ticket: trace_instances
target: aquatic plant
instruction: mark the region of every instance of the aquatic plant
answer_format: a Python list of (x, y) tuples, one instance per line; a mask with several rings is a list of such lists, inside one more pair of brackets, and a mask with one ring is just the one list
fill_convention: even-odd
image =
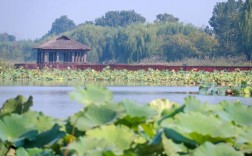
[(215, 105), (206, 103), (202, 103), (193, 96), (186, 97), (183, 104), (178, 104), (165, 99), (157, 99), (145, 105), (139, 105), (131, 101), (122, 101), (117, 103), (112, 100), (112, 94), (104, 87), (87, 86), (71, 93), (71, 97), (81, 103), (83, 107), (80, 111), (70, 116), (65, 120), (57, 119), (47, 116), (40, 112), (35, 112), (30, 109), (33, 105), (31, 96), (27, 101), (23, 96), (18, 96), (5, 102), (0, 110), (0, 155), (4, 155), (14, 153), (18, 156), (23, 155), (106, 155), (110, 156), (119, 155), (205, 155), (252, 155), (252, 128), (252, 107), (243, 104), (239, 102), (233, 102), (223, 101)]

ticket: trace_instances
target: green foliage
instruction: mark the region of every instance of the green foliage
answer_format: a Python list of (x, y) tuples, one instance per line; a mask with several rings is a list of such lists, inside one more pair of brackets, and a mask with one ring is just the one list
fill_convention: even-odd
[(143, 23), (147, 20), (139, 14), (134, 11), (135, 10), (128, 11), (122, 10), (124, 11), (110, 11), (105, 13), (105, 16), (100, 17), (102, 18), (97, 18), (95, 21), (95, 23), (96, 25), (105, 26), (115, 27), (120, 26), (125, 26), (129, 25), (133, 23)]
[(239, 30), (240, 12), (240, 11), (243, 6), (243, 1), (241, 0), (236, 1), (234, 0), (229, 0), (226, 2), (218, 2), (215, 6), (213, 12), (213, 14), (209, 21), (209, 23), (213, 28), (214, 33), (219, 43), (219, 52), (225, 55), (232, 55), (236, 54), (236, 55), (240, 53), (239, 49), (240, 47), (239, 42), (241, 35)]
[(27, 112), (32, 105), (33, 103), (31, 95), (27, 101), (26, 102), (26, 98), (22, 96), (18, 96), (15, 98), (7, 100), (4, 104), (3, 104), (1, 109), (0, 110), (0, 116), (8, 115), (9, 114), (14, 113), (21, 114)]
[[(28, 106), (27, 111), (21, 113), (11, 110), (7, 114), (0, 116), (0, 154), (3, 155), (13, 154), (25, 156), (46, 155), (50, 156), (55, 155), (87, 155), (95, 155), (99, 156), (106, 155), (110, 156), (119, 155), (217, 155), (252, 155), (251, 129), (252, 111), (251, 106), (247, 106), (237, 102), (233, 102), (224, 101), (215, 105), (203, 104), (193, 96), (186, 97), (183, 105), (179, 105), (166, 100), (157, 100), (153, 101), (147, 105), (141, 106), (133, 102), (127, 101), (116, 103), (112, 102), (111, 94), (106, 93), (109, 91), (101, 87), (89, 86), (82, 90), (78, 88), (74, 94), (85, 93), (82, 99), (87, 98), (86, 95), (96, 94), (104, 94), (104, 97), (98, 101), (91, 98), (90, 103), (78, 112), (65, 121), (57, 121), (50, 117), (45, 116), (41, 113), (31, 111)], [(21, 101), (23, 105), (27, 100), (21, 97), (8, 101)], [(14, 106), (9, 102), (0, 110), (7, 108), (7, 105)], [(81, 96), (72, 96), (80, 101)], [(72, 131), (67, 130), (69, 126), (72, 127)], [(77, 128), (81, 133), (77, 132)]]
[(71, 93), (70, 96), (72, 99), (76, 99), (76, 100), (84, 105), (88, 106), (93, 104), (97, 105), (101, 105), (107, 103), (105, 102), (110, 102), (112, 99), (112, 93), (108, 91), (105, 87), (102, 86), (98, 87), (90, 86), (86, 86), (85, 89), (78, 88), (77, 87), (76, 92)]
[(11, 61), (26, 61), (28, 62), (35, 61), (36, 57), (36, 54), (32, 49), (34, 45), (34, 42), (30, 40), (20, 40), (18, 41), (6, 41), (0, 42), (0, 58), (4, 60)]
[(0, 42), (6, 42), (10, 41), (11, 42), (16, 40), (16, 37), (14, 35), (10, 35), (7, 33), (0, 33)]
[[(146, 71), (142, 70), (137, 71), (119, 70), (110, 70), (108, 65), (108, 68), (106, 68), (101, 71), (97, 71), (90, 69), (84, 70), (77, 70), (39, 69), (29, 70), (21, 68), (17, 69), (8, 69), (0, 70), (0, 82), (3, 86), (7, 82), (14, 83), (23, 82), (21, 83), (28, 82), (33, 84), (48, 85), (72, 85), (97, 84), (112, 84), (123, 85), (121, 84), (136, 85), (153, 85), (176, 86), (199, 86), (199, 94), (222, 95), (230, 95), (250, 97), (252, 95), (252, 91), (251, 87), (252, 83), (251, 77), (252, 73), (251, 71), (241, 71), (238, 69), (233, 72), (217, 71), (213, 72), (195, 71), (196, 70), (188, 71), (162, 71), (150, 69)], [(112, 94), (105, 91), (104, 92), (95, 90), (93, 92), (99, 93), (88, 95), (88, 93), (79, 88), (80, 92), (69, 95), (78, 99), (78, 101), (84, 105), (94, 102), (100, 104), (111, 100)], [(86, 96), (83, 100), (82, 96)]]
[(86, 134), (88, 138), (89, 137), (90, 137), (98, 139), (104, 139), (104, 141), (106, 141), (108, 146), (110, 146), (112, 150), (116, 155), (121, 154), (124, 152), (122, 151), (129, 149), (134, 140), (136, 136), (133, 130), (132, 130), (125, 126), (121, 126), (110, 125), (106, 126), (102, 126), (99, 128), (94, 129), (92, 130), (88, 130)]
[(78, 113), (71, 116), (70, 119), (71, 124), (75, 126), (78, 130), (83, 131), (99, 126), (113, 123), (122, 115), (123, 109), (118, 105), (113, 104), (109, 104), (98, 106), (94, 104), (89, 106), (82, 111), (78, 112)]
[(241, 49), (245, 54), (248, 60), (251, 60), (252, 58), (251, 44), (252, 38), (252, 19), (252, 1), (250, 0), (246, 0), (246, 1), (242, 10), (242, 13), (240, 19), (241, 19), (240, 21), (241, 39), (242, 48)]
[(55, 34), (59, 34), (64, 32), (69, 31), (75, 28), (76, 26), (74, 22), (65, 15), (62, 16), (56, 19), (55, 20), (52, 24), (51, 30), (47, 33), (50, 35)]
[(213, 143), (206, 142), (206, 143), (202, 145), (197, 149), (193, 152), (193, 155), (198, 156), (206, 155), (217, 156), (225, 155), (234, 156), (241, 156), (245, 155), (241, 152), (239, 152), (234, 149), (227, 144), (220, 143), (216, 145), (212, 144)]
[(91, 46), (92, 50), (87, 59), (92, 62), (96, 62), (105, 63), (114, 60), (115, 63), (130, 63), (139, 62), (143, 59), (158, 55), (166, 58), (166, 60), (177, 60), (186, 57), (191, 57), (212, 56), (215, 54), (218, 44), (215, 38), (205, 33), (200, 29), (192, 25), (180, 23), (181, 22), (157, 22), (153, 24), (134, 23), (123, 27), (103, 27), (98, 25), (88, 24), (79, 25), (76, 29), (66, 34), (80, 42)]
[(156, 19), (155, 22), (177, 22), (180, 20), (176, 17), (174, 17), (174, 16), (170, 14), (164, 13), (165, 14), (160, 14), (156, 15)]

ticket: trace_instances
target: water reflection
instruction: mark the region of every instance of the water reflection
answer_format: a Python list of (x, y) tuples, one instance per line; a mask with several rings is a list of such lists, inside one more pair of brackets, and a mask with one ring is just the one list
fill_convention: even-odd
[[(32, 94), (34, 101), (34, 105), (32, 106), (32, 110), (45, 112), (44, 114), (58, 118), (66, 118), (69, 116), (82, 109), (82, 105), (78, 104), (77, 102), (70, 99), (68, 95), (70, 92), (74, 91), (74, 87), (58, 86), (53, 87), (45, 86), (0, 86), (0, 107), (7, 99), (15, 97), (18, 95), (23, 95), (28, 98)], [(112, 91), (114, 96), (114, 101), (121, 101), (125, 99), (134, 101), (140, 104), (145, 104), (150, 101), (159, 98), (164, 98), (179, 103), (183, 104), (185, 96), (191, 95), (195, 96), (203, 102), (207, 102), (211, 104), (217, 103), (223, 100), (234, 101), (239, 100), (245, 104), (252, 104), (252, 98), (233, 97), (221, 96), (208, 96), (200, 95), (196, 94), (198, 87), (174, 87), (152, 86), (109, 86), (108, 89)]]

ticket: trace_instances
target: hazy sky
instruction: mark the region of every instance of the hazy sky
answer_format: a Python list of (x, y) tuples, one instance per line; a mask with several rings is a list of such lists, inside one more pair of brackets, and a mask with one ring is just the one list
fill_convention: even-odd
[(39, 38), (50, 30), (53, 21), (62, 15), (66, 15), (76, 23), (77, 25), (86, 21), (93, 21), (97, 18), (103, 16), (107, 11), (124, 10), (134, 10), (146, 18), (148, 22), (153, 22), (157, 14), (164, 13), (169, 13), (179, 18), (183, 23), (191, 23), (199, 27), (208, 25), (208, 21), (212, 15), (214, 5), (218, 2), (223, 2), (227, 0), (0, 0), (0, 33), (6, 32), (15, 36), (19, 39), (34, 39)]

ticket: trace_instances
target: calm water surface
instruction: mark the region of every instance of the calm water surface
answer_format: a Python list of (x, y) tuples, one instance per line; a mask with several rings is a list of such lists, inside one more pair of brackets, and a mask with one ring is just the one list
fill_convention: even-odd
[[(31, 109), (37, 111), (41, 111), (45, 114), (57, 118), (66, 118), (71, 115), (78, 111), (83, 107), (79, 104), (77, 102), (70, 99), (68, 94), (73, 91), (74, 91), (74, 87), (64, 87), (34, 86), (0, 86), (0, 107), (7, 99), (15, 97), (18, 95), (23, 95), (28, 98), (31, 94), (33, 97), (34, 104)], [(199, 95), (195, 93), (198, 92), (198, 87), (174, 87), (152, 86), (108, 86), (107, 88), (113, 92), (114, 99), (113, 100), (117, 102), (126, 99), (134, 101), (140, 104), (145, 104), (155, 99), (160, 98), (164, 98), (182, 104), (186, 96), (191, 95), (196, 96), (199, 100), (203, 102), (207, 102), (211, 104), (215, 104), (223, 100), (234, 101), (239, 100), (243, 103), (248, 105), (252, 104), (252, 98), (233, 97), (223, 96), (211, 96)]]

